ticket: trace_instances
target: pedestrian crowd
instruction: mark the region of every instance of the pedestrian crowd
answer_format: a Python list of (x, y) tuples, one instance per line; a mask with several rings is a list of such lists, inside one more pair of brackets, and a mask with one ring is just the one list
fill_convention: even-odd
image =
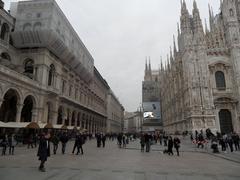
[(168, 154), (170, 155), (174, 155), (173, 151), (173, 147), (174, 147), (177, 153), (177, 156), (179, 156), (179, 150), (181, 142), (179, 138), (176, 135), (173, 139), (173, 137), (169, 135), (164, 134), (166, 133), (160, 134), (154, 134), (148, 133), (145, 133), (141, 134), (140, 138), (141, 152), (150, 152), (151, 146), (151, 145), (159, 143), (165, 147), (166, 147), (163, 152)]
[(190, 136), (192, 143), (197, 145), (198, 148), (203, 148), (209, 144), (207, 143), (211, 143), (211, 147), (214, 153), (219, 153), (219, 146), (221, 150), (221, 151), (225, 153), (230, 152), (236, 151), (240, 151), (240, 138), (238, 134), (234, 132), (228, 133), (222, 133), (216, 132), (216, 134), (212, 133), (210, 129), (206, 129), (205, 134), (201, 129), (199, 133), (196, 129), (195, 134), (195, 138), (193, 134), (190, 134)]

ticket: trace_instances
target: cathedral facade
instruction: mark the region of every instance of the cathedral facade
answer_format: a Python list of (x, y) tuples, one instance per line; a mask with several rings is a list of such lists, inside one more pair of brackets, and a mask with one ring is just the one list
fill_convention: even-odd
[[(107, 128), (108, 114), (108, 97), (112, 92), (108, 84), (95, 67), (93, 58), (61, 10), (54, 0), (33, 0), (31, 1), (25, 1), (15, 2), (11, 4), (10, 12), (4, 10), (4, 3), (0, 0), (0, 101), (0, 121), (5, 123), (12, 122), (20, 123), (27, 122), (34, 122), (38, 124), (51, 124), (52, 127), (57, 127), (66, 126), (70, 128), (79, 128), (86, 129), (92, 133), (99, 131), (106, 132)], [(119, 107), (119, 112), (118, 125), (115, 130), (120, 131), (123, 120), (123, 113), (124, 109), (119, 101), (114, 105)], [(112, 96), (109, 98), (116, 98)]]
[(160, 92), (164, 130), (171, 133), (187, 131), (203, 130), (210, 129), (214, 132), (218, 131), (223, 133), (240, 132), (240, 38), (240, 0), (222, 0), (219, 14), (214, 15), (212, 10), (209, 6), (209, 21), (210, 27), (204, 29), (196, 1), (194, 1), (192, 14), (189, 13), (184, 0), (181, 3), (181, 9), (180, 26), (178, 29), (177, 44), (174, 39), (173, 51), (172, 49), (165, 65), (161, 64), (160, 73)]

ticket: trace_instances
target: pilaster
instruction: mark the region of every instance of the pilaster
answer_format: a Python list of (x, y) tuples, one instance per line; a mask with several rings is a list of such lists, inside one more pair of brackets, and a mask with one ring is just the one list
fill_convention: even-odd
[(21, 122), (21, 111), (22, 113), (23, 104), (17, 104), (17, 111), (16, 118), (16, 122)]

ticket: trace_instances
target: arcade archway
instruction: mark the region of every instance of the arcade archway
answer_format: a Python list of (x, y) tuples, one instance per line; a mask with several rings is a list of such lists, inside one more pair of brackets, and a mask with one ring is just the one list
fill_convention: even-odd
[(9, 89), (5, 94), (3, 100), (3, 102), (0, 109), (0, 121), (7, 122), (14, 122), (16, 121), (17, 109), (17, 105), (19, 102), (19, 95), (16, 90), (12, 89)]
[(21, 114), (21, 122), (31, 122), (32, 120), (32, 112), (34, 105), (34, 101), (35, 103), (34, 97), (30, 96), (27, 96), (24, 101), (24, 102)]

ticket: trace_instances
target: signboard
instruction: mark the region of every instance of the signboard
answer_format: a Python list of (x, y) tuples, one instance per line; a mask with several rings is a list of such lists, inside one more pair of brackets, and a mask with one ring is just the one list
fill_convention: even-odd
[(159, 120), (161, 119), (160, 106), (160, 102), (143, 102), (143, 113), (144, 119), (159, 119)]

